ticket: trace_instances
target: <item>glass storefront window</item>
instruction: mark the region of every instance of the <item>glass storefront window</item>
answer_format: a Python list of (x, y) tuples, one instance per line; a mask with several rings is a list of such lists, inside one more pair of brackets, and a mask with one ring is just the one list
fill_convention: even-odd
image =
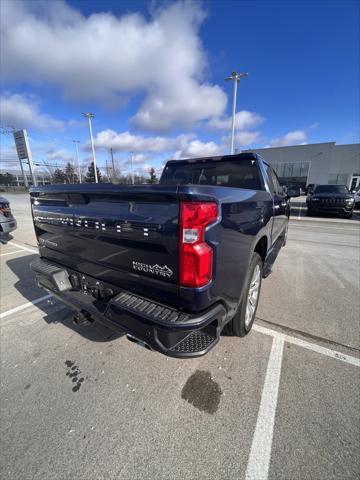
[(305, 188), (306, 185), (310, 161), (304, 161), (302, 162), (295, 162), (273, 163), (272, 165), (280, 180), (282, 184), (289, 185), (297, 185)]
[(308, 161), (304, 161), (306, 162), (301, 162), (301, 165), (300, 176), (305, 176), (307, 177), (309, 169), (310, 162)]
[(330, 174), (329, 177), (328, 184), (335, 185), (347, 185), (349, 174)]

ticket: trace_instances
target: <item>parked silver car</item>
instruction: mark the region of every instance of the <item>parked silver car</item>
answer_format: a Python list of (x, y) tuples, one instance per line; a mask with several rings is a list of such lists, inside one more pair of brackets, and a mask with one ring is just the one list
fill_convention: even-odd
[(9, 201), (4, 197), (0, 197), (0, 234), (7, 234), (16, 229), (17, 227), (17, 223), (11, 211)]
[(355, 207), (356, 210), (360, 209), (360, 186), (359, 186), (353, 191), (354, 195)]

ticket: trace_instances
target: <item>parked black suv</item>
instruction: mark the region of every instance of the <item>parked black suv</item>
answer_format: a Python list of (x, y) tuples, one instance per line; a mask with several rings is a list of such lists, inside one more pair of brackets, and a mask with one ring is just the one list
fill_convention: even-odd
[(307, 214), (312, 215), (322, 213), (337, 214), (345, 217), (346, 218), (351, 218), (354, 207), (354, 197), (345, 185), (318, 185), (313, 193), (308, 200), (308, 207)]

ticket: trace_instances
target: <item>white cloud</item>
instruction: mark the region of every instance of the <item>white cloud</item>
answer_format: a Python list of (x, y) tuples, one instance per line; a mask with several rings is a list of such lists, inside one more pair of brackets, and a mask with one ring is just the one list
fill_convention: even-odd
[(143, 165), (145, 161), (149, 160), (151, 157), (148, 155), (147, 155), (139, 153), (137, 154), (133, 154), (131, 160), (131, 155), (129, 155), (128, 159), (123, 164), (127, 166), (132, 164), (135, 165)]
[(225, 109), (226, 103), (226, 97), (223, 91), (217, 86), (213, 86), (205, 84), (200, 85), (195, 80), (180, 80), (180, 82), (160, 90), (151, 92), (141, 105), (140, 109), (133, 118), (133, 123), (137, 126), (145, 130), (166, 131), (173, 125), (180, 127), (186, 128), (202, 120), (210, 118), (215, 115), (221, 115)]
[(87, 120), (80, 120), (70, 119), (67, 123), (67, 127), (72, 128), (83, 128), (87, 126)]
[[(94, 140), (95, 148), (108, 150), (112, 147), (115, 152), (134, 152), (133, 163), (141, 163), (147, 161), (152, 158), (152, 154), (157, 154), (157, 157), (162, 154), (167, 153), (169, 157), (177, 159), (180, 158), (188, 158), (212, 156), (219, 155), (225, 152), (228, 147), (213, 141), (205, 142), (198, 139), (192, 134), (183, 134), (173, 137), (156, 136), (156, 137), (137, 135), (130, 134), (128, 131), (119, 133), (109, 129), (98, 133)], [(129, 164), (131, 160), (128, 160), (124, 163)], [(90, 148), (88, 144), (85, 148), (87, 150)], [(250, 135), (255, 135), (255, 132), (251, 132)]]
[(39, 109), (39, 102), (34, 96), (22, 94), (14, 94), (6, 93), (0, 96), (0, 115), (1, 123), (5, 125), (12, 125), (16, 127), (16, 129), (31, 128), (43, 131), (47, 129), (57, 129), (62, 130), (64, 126), (62, 121), (57, 120), (46, 114), (41, 113)]
[(63, 163), (72, 162), (74, 161), (74, 155), (70, 154), (66, 149), (62, 148), (55, 150), (50, 150), (46, 153), (46, 157), (48, 161), (59, 161)]
[(189, 142), (183, 149), (176, 152), (173, 156), (174, 159), (189, 158), (204, 157), (208, 157), (220, 155), (225, 153), (225, 147), (216, 143), (212, 141), (208, 142), (203, 142), (197, 139)]
[(136, 168), (136, 173), (139, 173), (143, 175), (148, 175), (150, 170), (152, 167), (152, 165), (148, 164), (143, 164), (140, 169)]
[(234, 142), (236, 147), (248, 146), (255, 143), (256, 142), (260, 139), (260, 133), (256, 131), (254, 132), (253, 132), (242, 131), (235, 134), (235, 140)]
[(111, 129), (107, 129), (98, 133), (94, 140), (95, 147), (103, 149), (108, 149), (112, 148), (116, 151), (123, 151), (139, 153), (148, 152), (159, 153), (183, 148), (187, 143), (194, 136), (190, 134), (186, 135), (180, 135), (174, 138), (161, 136), (151, 137), (147, 137), (140, 135), (133, 135), (127, 131), (119, 133)]
[(19, 163), (16, 150), (14, 145), (7, 145), (3, 142), (4, 138), (1, 138), (0, 147), (0, 170), (13, 170), (18, 168), (19, 167)]
[[(198, 139), (193, 139), (186, 142), (182, 149), (175, 152), (173, 158), (177, 159), (184, 158), (189, 158), (213, 156), (229, 154), (230, 142), (230, 136), (223, 136), (220, 143), (217, 143), (213, 141), (205, 142)], [(235, 134), (235, 147), (249, 146), (259, 140), (260, 136), (259, 132), (251, 132), (243, 131)]]
[[(259, 141), (261, 137), (260, 132), (256, 131), (252, 132), (246, 131), (240, 131), (235, 133), (234, 146), (235, 150), (241, 147), (247, 146), (248, 147), (254, 146), (255, 143)], [(221, 138), (221, 144), (223, 152), (229, 153), (230, 145), (230, 135), (226, 135)]]
[[(135, 154), (134, 156), (133, 154), (132, 162), (136, 164), (139, 163), (143, 163), (148, 157), (146, 155), (142, 154)], [(131, 159), (126, 162), (129, 163), (130, 163), (131, 165)]]
[(288, 146), (293, 145), (302, 145), (307, 143), (307, 136), (305, 131), (301, 130), (295, 130), (289, 132), (283, 136), (278, 138), (276, 138), (270, 141), (270, 147)]
[[(243, 110), (244, 111), (237, 112), (235, 118), (235, 126), (236, 130), (246, 130), (251, 129), (261, 124), (265, 120), (262, 116), (254, 112)], [(208, 123), (208, 127), (215, 130), (230, 130), (231, 126), (232, 118), (230, 117), (213, 117)]]
[[(169, 157), (177, 159), (182, 158), (191, 158), (221, 155), (227, 153), (229, 149), (230, 137), (226, 136), (222, 137), (221, 142), (210, 141), (206, 142), (199, 139), (192, 134), (184, 134), (174, 137), (134, 135), (127, 131), (121, 133), (108, 129), (98, 133), (94, 140), (95, 148), (103, 150), (108, 150), (113, 147), (114, 152), (134, 152), (133, 163), (142, 163), (147, 161), (155, 155), (157, 158), (166, 153)], [(260, 136), (259, 132), (239, 131), (235, 136), (235, 146), (237, 147), (250, 145), (259, 140)], [(89, 143), (84, 149), (90, 150)], [(128, 164), (129, 160), (125, 162)]]
[(63, 1), (16, 1), (2, 0), (1, 5), (2, 10), (1, 70), (5, 82), (30, 82), (38, 85), (49, 84), (59, 88), (65, 99), (73, 101), (94, 101), (115, 108), (135, 94), (141, 93), (146, 95), (133, 121), (137, 126), (154, 131), (169, 130), (175, 126), (188, 127), (199, 121), (206, 121), (214, 116), (222, 118), (228, 99), (220, 86), (204, 83), (203, 75), (207, 67), (207, 58), (199, 37), (199, 29), (205, 15), (199, 2), (164, 3), (153, 10), (149, 19), (137, 13), (128, 13), (118, 17), (110, 12), (94, 13), (87, 17)]

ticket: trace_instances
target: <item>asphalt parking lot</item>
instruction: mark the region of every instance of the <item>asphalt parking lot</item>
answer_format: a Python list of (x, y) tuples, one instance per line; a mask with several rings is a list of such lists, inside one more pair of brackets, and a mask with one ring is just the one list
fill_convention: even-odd
[(360, 473), (359, 318), (360, 222), (325, 219), (311, 219), (304, 217), (301, 206), (295, 210), (290, 223), (288, 244), (281, 252), (271, 276), (264, 281), (256, 323), (251, 333), (243, 339), (224, 336), (216, 347), (205, 357), (189, 360), (175, 360), (144, 349), (103, 327), (95, 326), (80, 329), (73, 324), (71, 311), (36, 286), (28, 264), (37, 255), (27, 195), (7, 195), (19, 225), (11, 240), (1, 245), (1, 447), (1, 478), (6, 479), (178, 479), (187, 478), (264, 480), (269, 479), (358, 479)]

